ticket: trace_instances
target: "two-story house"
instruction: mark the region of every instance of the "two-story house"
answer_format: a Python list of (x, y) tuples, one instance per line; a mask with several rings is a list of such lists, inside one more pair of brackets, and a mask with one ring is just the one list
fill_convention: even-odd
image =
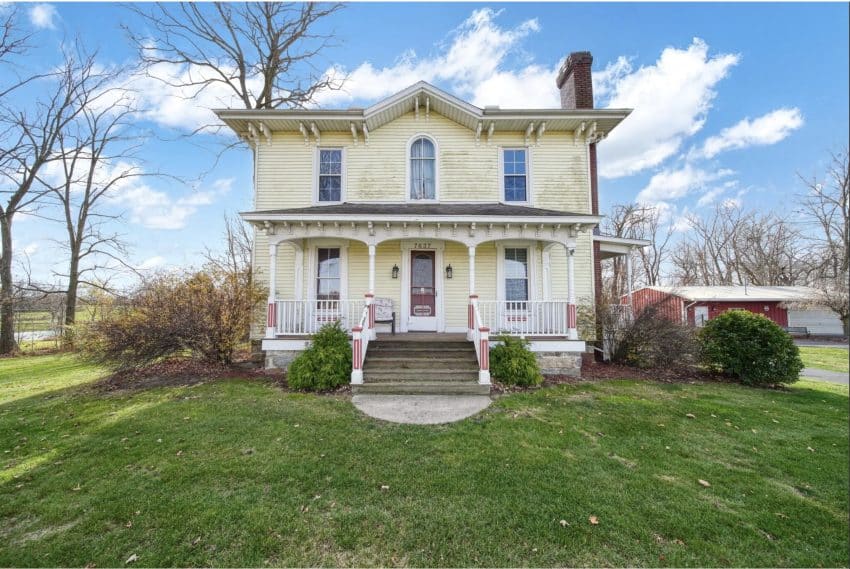
[[(367, 108), (304, 110), (219, 110), (216, 114), (252, 147), (254, 155), (254, 210), (241, 215), (256, 228), (254, 263), (259, 281), (269, 286), (268, 305), (253, 334), (261, 338), (267, 367), (285, 367), (307, 344), (309, 336), (325, 323), (338, 320), (351, 331), (354, 357), (352, 384), (369, 386), (371, 378), (403, 377), (418, 353), (423, 359), (408, 380), (440, 374), (440, 356), (446, 356), (449, 375), (455, 369), (449, 356), (452, 349), (475, 351), (472, 382), (489, 391), (488, 341), (501, 333), (528, 337), (545, 371), (578, 375), (585, 346), (578, 333), (579, 305), (592, 308), (599, 285), (601, 258), (625, 253), (634, 243), (595, 235), (599, 220), (596, 173), (596, 145), (629, 114), (629, 109), (593, 109), (590, 53), (578, 52), (568, 56), (556, 80), (562, 96), (561, 109), (525, 109), (479, 108), (422, 81)], [(394, 345), (409, 340), (395, 359), (370, 374), (370, 354), (381, 344)], [(468, 378), (457, 372), (449, 380)]]

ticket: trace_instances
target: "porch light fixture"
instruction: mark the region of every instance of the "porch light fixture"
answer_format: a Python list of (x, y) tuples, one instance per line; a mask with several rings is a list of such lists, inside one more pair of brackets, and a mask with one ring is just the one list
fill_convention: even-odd
[(395, 264), (394, 264), (391, 271), (392, 271), (392, 279), (397, 279), (398, 277), (399, 271), (399, 267)]
[(445, 270), (447, 279), (452, 279), (453, 275), (453, 270), (451, 264), (449, 264), (446, 268)]

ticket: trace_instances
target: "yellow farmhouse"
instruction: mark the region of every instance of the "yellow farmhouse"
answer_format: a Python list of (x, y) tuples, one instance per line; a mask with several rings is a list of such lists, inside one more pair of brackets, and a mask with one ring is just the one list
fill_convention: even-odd
[(327, 322), (339, 321), (351, 332), (354, 360), (351, 383), (361, 391), (400, 392), (489, 392), (489, 342), (504, 334), (528, 337), (545, 373), (579, 375), (585, 343), (578, 335), (578, 306), (592, 307), (600, 287), (599, 260), (624, 253), (641, 243), (598, 236), (599, 220), (596, 175), (596, 145), (631, 112), (624, 109), (593, 109), (590, 53), (580, 52), (569, 55), (556, 78), (563, 104), (555, 109), (478, 108), (422, 81), (370, 107), (339, 110), (219, 110), (216, 114), (254, 149), (254, 209), (241, 215), (255, 227), (254, 265), (259, 280), (269, 289), (268, 305), (252, 332), (261, 341), (267, 367), (285, 367), (307, 344), (310, 335)]

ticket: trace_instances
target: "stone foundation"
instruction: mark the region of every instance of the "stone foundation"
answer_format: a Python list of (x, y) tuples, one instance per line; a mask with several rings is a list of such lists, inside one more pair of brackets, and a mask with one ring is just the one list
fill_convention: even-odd
[(534, 352), (542, 374), (547, 375), (563, 375), (575, 377), (581, 377), (582, 352)]
[(290, 363), (303, 351), (291, 350), (265, 350), (265, 369), (281, 369), (286, 370)]

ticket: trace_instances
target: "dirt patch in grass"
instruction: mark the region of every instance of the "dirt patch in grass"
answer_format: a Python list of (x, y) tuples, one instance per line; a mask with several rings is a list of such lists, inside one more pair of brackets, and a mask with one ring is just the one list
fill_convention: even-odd
[(224, 378), (231, 378), (235, 376), (246, 379), (268, 380), (286, 389), (286, 380), (285, 373), (278, 370), (266, 370), (248, 365), (244, 362), (238, 362), (232, 365), (216, 364), (190, 358), (176, 358), (154, 364), (141, 369), (116, 372), (105, 377), (92, 386), (96, 391), (114, 391), (147, 389), (161, 387), (189, 386), (196, 385)]
[(622, 365), (597, 362), (584, 362), (582, 369), (582, 379), (587, 380), (622, 379), (650, 380), (671, 383), (719, 382), (728, 383), (732, 382), (730, 378), (719, 373), (713, 372), (697, 367), (659, 368), (639, 368)]

